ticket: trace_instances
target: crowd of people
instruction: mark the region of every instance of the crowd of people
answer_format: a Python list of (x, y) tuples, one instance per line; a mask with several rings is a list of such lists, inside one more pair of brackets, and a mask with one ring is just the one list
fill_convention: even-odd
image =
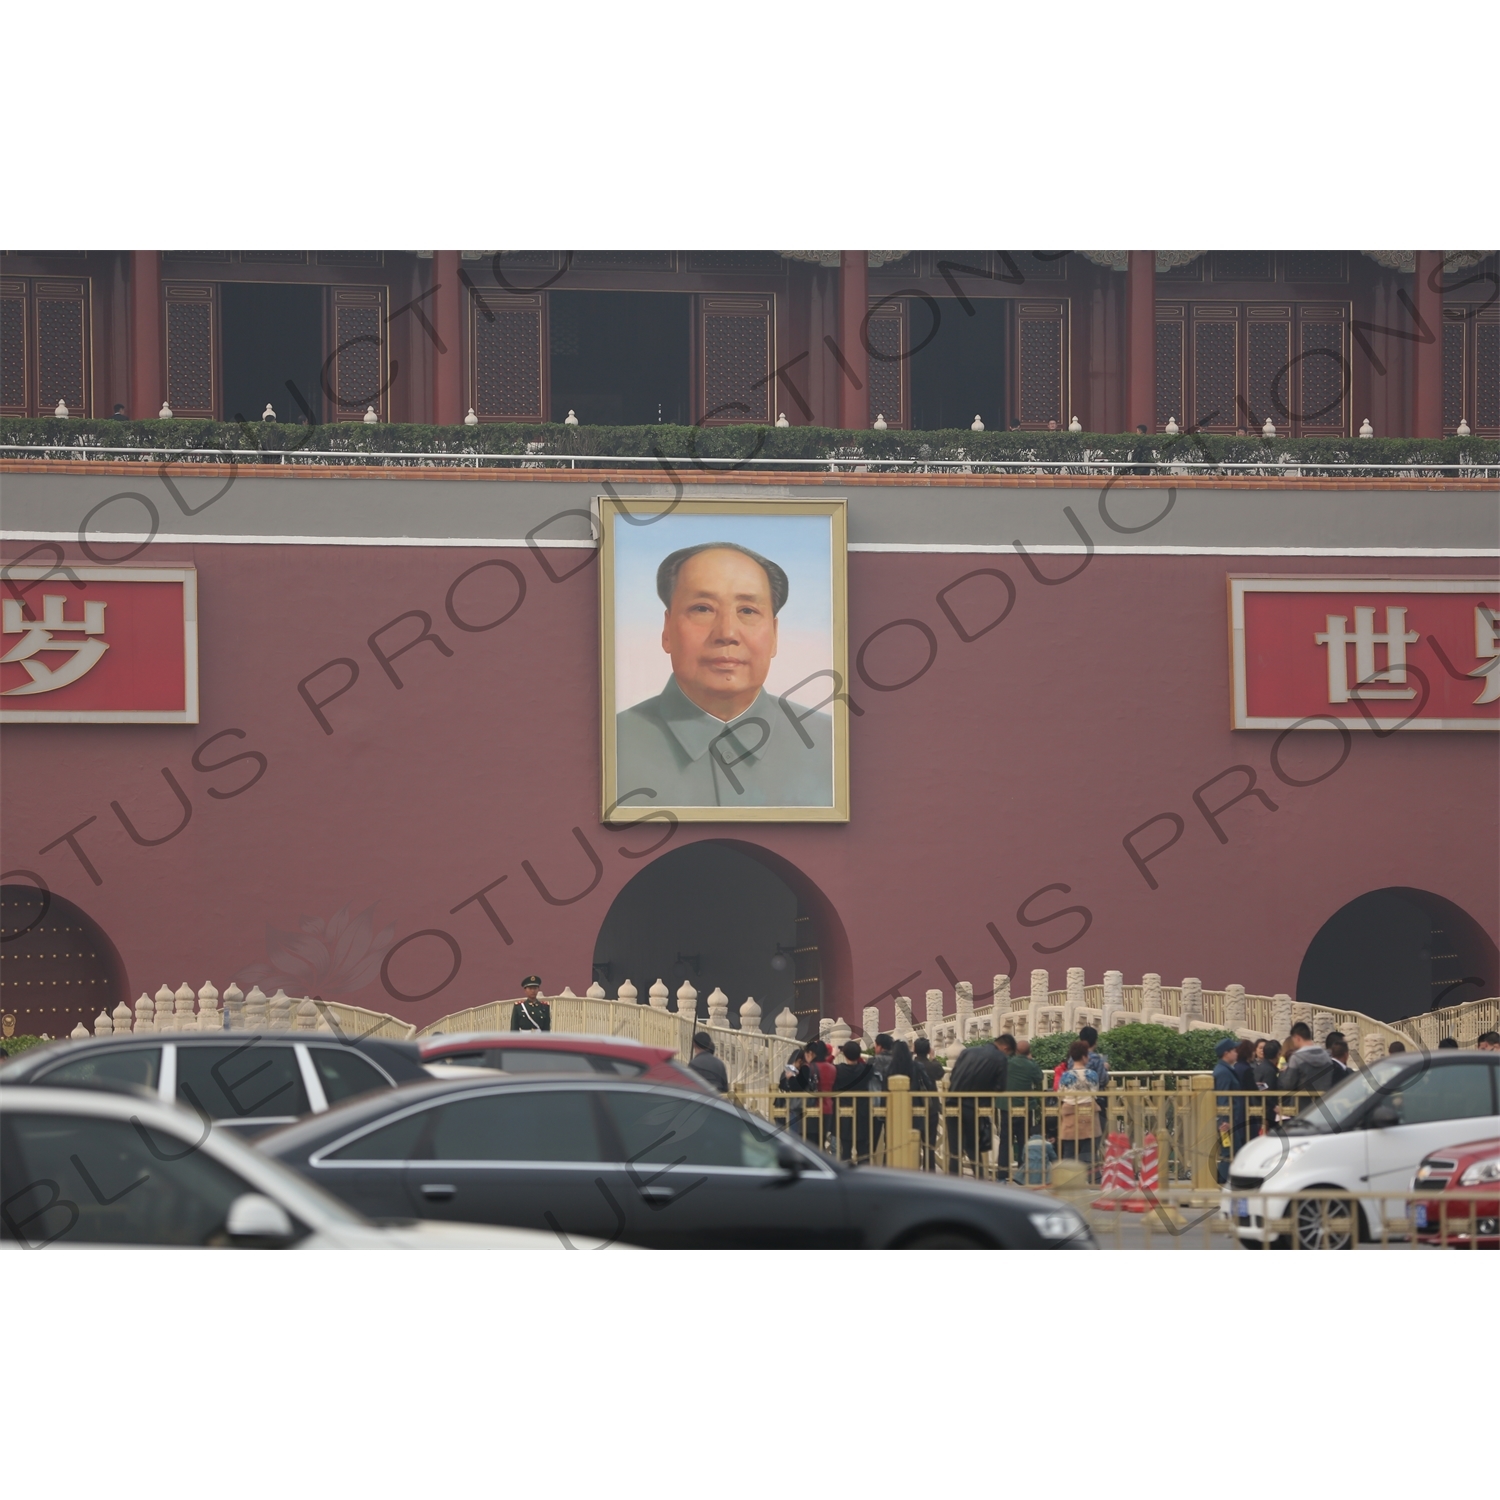
[[(994, 1157), (998, 1177), (1034, 1183), (1045, 1182), (1050, 1162), (1076, 1160), (1097, 1176), (1100, 1143), (1107, 1131), (1108, 1061), (1098, 1049), (1098, 1030), (1086, 1025), (1052, 1072), (1050, 1088), (1057, 1106), (1044, 1108), (1045, 1073), (1032, 1057), (1030, 1043), (1008, 1033), (966, 1048), (954, 1063), (945, 1088), (957, 1101), (949, 1106), (936, 1089), (946, 1070), (925, 1036), (908, 1043), (882, 1031), (868, 1057), (855, 1039), (834, 1050), (822, 1039), (794, 1048), (777, 1086), (787, 1096), (787, 1127), (841, 1159), (857, 1164), (880, 1159), (886, 1112), (871, 1097), (889, 1094), (891, 1077), (904, 1077), (913, 1096), (912, 1120), (922, 1166), (936, 1171), (941, 1156), (951, 1174)], [(1297, 1107), (1283, 1096), (1326, 1092), (1355, 1070), (1346, 1036), (1335, 1029), (1319, 1045), (1307, 1023), (1296, 1022), (1285, 1041), (1222, 1039), (1213, 1075), (1221, 1142), (1220, 1179), (1224, 1181), (1229, 1160), (1249, 1139), (1275, 1126), (1279, 1111)], [(1475, 1045), (1500, 1051), (1500, 1035), (1489, 1031)], [(1404, 1044), (1393, 1042), (1389, 1052), (1405, 1052)]]

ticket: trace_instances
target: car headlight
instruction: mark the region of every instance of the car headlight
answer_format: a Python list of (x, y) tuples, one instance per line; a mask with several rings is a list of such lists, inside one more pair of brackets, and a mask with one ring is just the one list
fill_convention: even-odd
[(1088, 1232), (1083, 1221), (1076, 1213), (1066, 1210), (1041, 1213), (1033, 1213), (1028, 1216), (1042, 1238), (1051, 1241), (1063, 1240), (1084, 1235)]
[(1474, 1163), (1464, 1171), (1459, 1180), (1461, 1186), (1475, 1186), (1500, 1182), (1500, 1157), (1495, 1157)]

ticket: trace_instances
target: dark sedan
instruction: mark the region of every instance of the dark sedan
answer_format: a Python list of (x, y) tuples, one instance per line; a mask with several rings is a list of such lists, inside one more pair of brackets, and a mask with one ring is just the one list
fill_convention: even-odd
[(349, 1103), (260, 1139), (258, 1146), (372, 1218), (418, 1217), (533, 1228), (657, 1248), (1092, 1248), (1093, 1240), (1081, 1216), (1060, 1202), (1020, 1189), (904, 1171), (844, 1166), (727, 1101), (642, 1082), (589, 1075), (419, 1084)]

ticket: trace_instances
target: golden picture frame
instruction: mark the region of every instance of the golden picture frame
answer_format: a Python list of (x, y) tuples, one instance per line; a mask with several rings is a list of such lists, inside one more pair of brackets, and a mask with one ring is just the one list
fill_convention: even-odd
[(848, 822), (847, 520), (845, 499), (601, 498), (596, 501), (599, 535), (602, 822), (637, 822), (643, 812), (668, 813), (681, 822)]

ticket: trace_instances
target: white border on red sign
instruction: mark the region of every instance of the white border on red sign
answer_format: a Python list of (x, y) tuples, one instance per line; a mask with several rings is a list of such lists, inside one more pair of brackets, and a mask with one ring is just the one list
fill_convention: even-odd
[(1383, 718), (1373, 713), (1367, 718), (1361, 712), (1348, 719), (1332, 713), (1294, 717), (1251, 717), (1248, 712), (1245, 667), (1244, 595), (1249, 592), (1303, 593), (1495, 593), (1500, 587), (1496, 578), (1400, 577), (1363, 578), (1344, 576), (1338, 578), (1245, 576), (1229, 575), (1231, 682), (1231, 728), (1237, 730), (1396, 730), (1500, 730), (1500, 718)]
[(196, 568), (190, 567), (152, 567), (130, 568), (94, 567), (61, 564), (51, 567), (5, 567), (2, 574), (7, 581), (39, 581), (59, 578), (87, 582), (180, 582), (183, 592), (184, 669), (184, 708), (180, 710), (70, 710), (16, 709), (0, 705), (0, 724), (47, 723), (172, 724), (198, 724), (199, 716)]

